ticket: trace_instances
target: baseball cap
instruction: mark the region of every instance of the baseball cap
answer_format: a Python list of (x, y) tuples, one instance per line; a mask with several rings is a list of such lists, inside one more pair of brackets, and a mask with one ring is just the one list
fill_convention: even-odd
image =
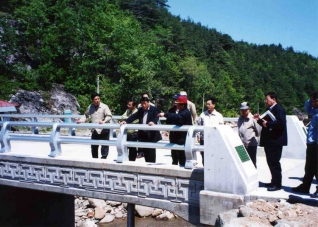
[(187, 104), (187, 100), (188, 101), (186, 96), (179, 96), (177, 100), (176, 102), (175, 100), (175, 103), (182, 104)]
[(246, 110), (250, 108), (249, 105), (249, 103), (247, 102), (242, 102), (240, 105), (240, 110)]

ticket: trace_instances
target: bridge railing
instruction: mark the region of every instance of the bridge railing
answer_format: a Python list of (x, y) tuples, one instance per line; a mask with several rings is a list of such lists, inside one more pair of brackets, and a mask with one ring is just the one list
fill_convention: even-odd
[[(64, 119), (62, 120), (68, 119), (68, 121), (74, 123), (78, 119), (79, 119), (84, 115), (49, 115), (29, 114), (0, 114), (0, 120), (2, 117), (2, 121), (10, 121), (11, 118), (25, 119), (29, 119), (31, 123), (32, 122), (39, 122), (39, 119), (54, 119), (53, 121), (56, 119)], [(122, 119), (121, 115), (113, 115), (111, 121), (111, 123), (117, 123)], [(35, 125), (36, 126), (31, 126), (32, 135), (33, 134), (39, 134), (39, 127)], [(74, 136), (75, 136), (75, 127), (71, 128), (69, 128), (69, 130), (68, 134)], [(111, 129), (110, 138), (116, 137), (115, 136), (115, 131)], [(162, 116), (159, 120), (158, 124), (160, 125), (161, 121), (165, 121), (167, 119), (163, 117)]]
[[(39, 122), (15, 122), (7, 121), (5, 122), (1, 122), (2, 127), (0, 136), (1, 152), (11, 152), (11, 146), (10, 141), (16, 140), (23, 141), (44, 142), (48, 142), (51, 148), (49, 156), (53, 158), (62, 154), (61, 144), (79, 144), (98, 145), (115, 146), (117, 149), (117, 163), (122, 163), (128, 160), (128, 147), (136, 147), (151, 148), (164, 149), (185, 150), (186, 160), (185, 168), (190, 169), (196, 164), (196, 151), (205, 149), (196, 142), (196, 133), (204, 130), (204, 126), (186, 126), (164, 125), (157, 125), (151, 126), (139, 124), (128, 124), (120, 126), (120, 124), (103, 124), (81, 123), (83, 124), (67, 123)], [(183, 131), (187, 132), (185, 145), (180, 145), (172, 143), (168, 143), (164, 141), (160, 141), (156, 143), (146, 142), (139, 142), (127, 141), (127, 131), (128, 129), (145, 130), (149, 131), (153, 130), (160, 131)], [(60, 132), (62, 128), (78, 128), (85, 129), (96, 128), (114, 130), (119, 130), (118, 138), (107, 140), (93, 140), (89, 137), (67, 136), (62, 136)], [(10, 133), (11, 126), (34, 127), (48, 127), (53, 129), (49, 135), (22, 134)]]
[[(49, 115), (29, 114), (0, 114), (0, 118), (1, 120), (1, 117), (3, 122), (8, 121), (10, 121), (10, 118), (25, 119), (29, 119), (31, 123), (32, 122), (40, 122), (40, 119), (64, 119), (70, 119), (68, 120), (71, 124), (72, 123), (76, 122), (76, 120), (81, 118), (84, 115)], [(113, 124), (119, 123), (117, 122), (121, 120), (121, 115), (113, 115), (111, 121), (111, 123), (115, 123)], [(39, 134), (39, 128), (40, 127), (35, 124), (34, 126), (31, 126), (31, 130), (32, 134)], [(224, 120), (226, 122), (237, 122), (239, 118), (231, 118), (225, 117)], [(68, 134), (74, 136), (75, 136), (76, 127), (71, 127), (73, 128), (69, 128)], [(166, 119), (165, 117), (160, 117), (157, 125), (161, 125)], [(115, 129), (111, 129), (110, 132), (110, 138), (116, 137), (115, 133)]]

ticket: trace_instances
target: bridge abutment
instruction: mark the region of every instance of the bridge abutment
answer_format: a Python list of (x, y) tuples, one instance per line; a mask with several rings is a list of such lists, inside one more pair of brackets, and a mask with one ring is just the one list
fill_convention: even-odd
[(67, 227), (75, 225), (74, 212), (74, 196), (72, 195), (62, 194), (28, 189), (9, 186), (0, 185), (0, 199), (1, 203), (0, 210), (0, 220), (1, 226), (63, 226)]

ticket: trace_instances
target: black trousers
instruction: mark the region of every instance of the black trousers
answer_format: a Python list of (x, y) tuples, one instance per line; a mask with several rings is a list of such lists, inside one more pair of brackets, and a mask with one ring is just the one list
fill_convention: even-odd
[[(129, 147), (128, 150), (129, 148), (129, 161), (134, 161), (136, 160), (137, 152), (137, 148), (133, 147)], [(127, 141), (137, 141), (137, 133), (133, 133), (131, 134), (127, 134)]]
[(280, 161), (282, 154), (282, 146), (265, 146), (264, 148), (268, 165), (272, 176), (271, 182), (273, 186), (274, 185), (278, 187), (281, 187), (282, 183), (282, 171)]
[[(148, 162), (155, 163), (156, 161), (156, 149), (152, 148), (138, 148), (139, 153), (140, 152), (143, 152), (144, 154), (145, 161)], [(144, 131), (139, 131), (138, 134), (138, 141), (143, 142), (151, 142), (153, 141), (149, 141), (149, 137), (148, 132)]]
[(257, 150), (257, 146), (248, 146), (246, 147), (245, 147), (247, 151), (247, 152), (249, 155), (255, 167), (256, 168), (257, 168), (256, 161)]
[(172, 165), (176, 165), (180, 164), (178, 165), (184, 166), (186, 161), (185, 151), (183, 150), (171, 150), (172, 164)]
[[(101, 134), (99, 134), (94, 130), (91, 137), (92, 140), (109, 140), (109, 130), (103, 130)], [(109, 151), (109, 146), (101, 146), (101, 157), (102, 159), (106, 159), (108, 155)], [(91, 149), (92, 157), (94, 158), (98, 158), (98, 151), (99, 145), (91, 145)]]
[[(204, 145), (204, 138), (202, 134), (200, 137), (200, 145)], [(204, 167), (204, 151), (201, 151), (200, 153), (202, 157), (202, 164)]]
[(318, 145), (316, 144), (307, 144), (306, 154), (305, 173), (303, 180), (303, 188), (309, 191), (313, 178), (314, 176), (318, 182)]

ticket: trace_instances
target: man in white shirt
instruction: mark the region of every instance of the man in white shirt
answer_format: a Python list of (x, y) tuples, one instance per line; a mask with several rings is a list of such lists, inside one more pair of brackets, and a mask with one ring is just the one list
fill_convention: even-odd
[[(217, 102), (216, 98), (211, 97), (206, 100), (206, 104), (207, 110), (201, 113), (198, 120), (198, 125), (206, 126), (207, 125), (223, 125), (224, 123), (223, 117), (222, 114), (215, 110), (216, 102)], [(204, 137), (203, 133), (201, 133), (199, 139), (201, 145), (205, 144), (204, 143)], [(204, 164), (204, 154), (202, 150), (201, 153), (203, 166)]]

